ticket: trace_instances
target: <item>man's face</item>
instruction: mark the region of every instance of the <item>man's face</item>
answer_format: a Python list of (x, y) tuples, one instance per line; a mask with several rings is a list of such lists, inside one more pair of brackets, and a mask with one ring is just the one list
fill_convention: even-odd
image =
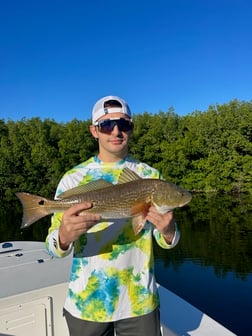
[(106, 158), (110, 155), (115, 155), (123, 158), (128, 152), (128, 143), (133, 129), (133, 125), (130, 120), (129, 117), (122, 113), (110, 113), (103, 116), (98, 120), (98, 125), (91, 125), (90, 130), (93, 136), (98, 139), (99, 145), (100, 154)]

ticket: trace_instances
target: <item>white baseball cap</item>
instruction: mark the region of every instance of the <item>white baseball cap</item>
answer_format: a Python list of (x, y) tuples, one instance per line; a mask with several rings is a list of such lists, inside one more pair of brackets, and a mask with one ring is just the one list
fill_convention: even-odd
[[(95, 124), (95, 123), (98, 119), (104, 115), (111, 113), (123, 113), (129, 117), (130, 119), (132, 116), (132, 114), (128, 105), (125, 100), (117, 96), (105, 96), (97, 101), (94, 106), (92, 112), (92, 123)], [(104, 106), (106, 102), (110, 102), (108, 101), (115, 101), (119, 103), (120, 103), (121, 107), (117, 106), (113, 107), (106, 107)]]

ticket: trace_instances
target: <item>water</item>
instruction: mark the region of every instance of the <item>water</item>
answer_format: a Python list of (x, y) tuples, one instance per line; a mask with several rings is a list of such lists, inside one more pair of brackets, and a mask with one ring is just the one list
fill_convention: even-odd
[(160, 283), (203, 311), (240, 336), (247, 336), (251, 334), (252, 324), (251, 318), (252, 302), (252, 198), (244, 195), (238, 197), (223, 195), (206, 196), (195, 196), (192, 202), (186, 209), (180, 209), (176, 214), (182, 235), (179, 245), (171, 251), (165, 251), (155, 246), (156, 266), (157, 278)]
[[(252, 197), (244, 195), (233, 196), (213, 194), (215, 195), (196, 195), (187, 207), (176, 210), (175, 214), (181, 233), (181, 240), (178, 246), (171, 250), (164, 250), (154, 245), (157, 281), (174, 292), (221, 323), (239, 336), (247, 336), (251, 334), (252, 324), (251, 316), (252, 306)], [(32, 240), (43, 241), (47, 233), (47, 229), (50, 223), (49, 218), (41, 220), (25, 230), (20, 231), (22, 211), (19, 201), (13, 203), (5, 202), (0, 203), (0, 241), (23, 240)]]
[(159, 282), (195, 306), (200, 309), (238, 335), (250, 336), (252, 324), (251, 320), (252, 302), (251, 303), (252, 275), (248, 276), (246, 280), (238, 279), (232, 272), (228, 272), (224, 277), (218, 277), (214, 271), (213, 266), (203, 266), (193, 261), (185, 261), (178, 270), (171, 267), (165, 267), (163, 261), (157, 261), (157, 270)]

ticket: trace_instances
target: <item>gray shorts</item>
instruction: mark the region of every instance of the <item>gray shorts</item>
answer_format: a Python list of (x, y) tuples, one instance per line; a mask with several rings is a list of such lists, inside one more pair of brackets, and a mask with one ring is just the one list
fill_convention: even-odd
[(83, 320), (73, 317), (69, 312), (64, 309), (63, 314), (65, 316), (69, 330), (69, 336), (114, 336), (114, 332), (116, 332), (116, 336), (144, 336), (148, 335), (153, 336), (161, 336), (160, 325), (160, 315), (159, 308), (150, 313), (142, 316), (124, 319), (118, 321), (112, 322), (104, 322), (102, 323)]

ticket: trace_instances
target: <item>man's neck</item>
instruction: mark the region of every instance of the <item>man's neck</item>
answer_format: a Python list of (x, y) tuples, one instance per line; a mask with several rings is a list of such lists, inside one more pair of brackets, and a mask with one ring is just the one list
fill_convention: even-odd
[(118, 162), (125, 159), (128, 153), (125, 153), (125, 155), (120, 155), (122, 154), (118, 155), (109, 153), (105, 153), (107, 154), (105, 155), (101, 153), (100, 152), (97, 156), (100, 161), (109, 163), (113, 163)]

